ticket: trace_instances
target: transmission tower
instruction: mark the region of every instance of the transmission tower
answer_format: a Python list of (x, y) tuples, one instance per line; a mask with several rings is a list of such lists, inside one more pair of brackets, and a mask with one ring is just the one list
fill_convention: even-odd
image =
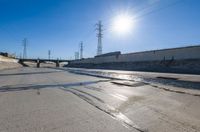
[(50, 61), (51, 57), (51, 50), (48, 50), (48, 58)]
[(22, 42), (23, 44), (22, 43), (23, 47), (23, 59), (26, 59), (27, 57), (27, 38), (24, 38)]
[(102, 53), (102, 39), (103, 33), (102, 35), (102, 30), (103, 24), (102, 26), (101, 21), (100, 21), (95, 25), (97, 26), (96, 30), (98, 31), (97, 36), (98, 40), (97, 49), (97, 55), (101, 55)]
[(81, 40), (80, 45), (80, 59), (84, 58), (83, 57), (83, 42)]

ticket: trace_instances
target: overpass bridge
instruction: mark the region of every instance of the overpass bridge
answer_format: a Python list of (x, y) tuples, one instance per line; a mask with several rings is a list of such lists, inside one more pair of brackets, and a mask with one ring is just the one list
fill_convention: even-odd
[(56, 64), (56, 67), (59, 67), (60, 65), (60, 63), (65, 62), (70, 62), (70, 60), (58, 59), (38, 59), (40, 58), (36, 59), (20, 59), (22, 58), (18, 59), (19, 61), (18, 62), (24, 66), (27, 65), (23, 63), (26, 62), (33, 62), (37, 63), (37, 67), (39, 68), (40, 67), (40, 63), (51, 62), (52, 62)]

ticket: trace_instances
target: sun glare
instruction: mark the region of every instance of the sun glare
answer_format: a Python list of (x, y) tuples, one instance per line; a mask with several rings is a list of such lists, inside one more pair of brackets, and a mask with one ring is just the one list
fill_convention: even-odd
[(133, 18), (131, 16), (124, 14), (122, 14), (117, 16), (113, 19), (112, 28), (113, 32), (117, 33), (118, 34), (126, 34), (131, 32), (133, 27)]

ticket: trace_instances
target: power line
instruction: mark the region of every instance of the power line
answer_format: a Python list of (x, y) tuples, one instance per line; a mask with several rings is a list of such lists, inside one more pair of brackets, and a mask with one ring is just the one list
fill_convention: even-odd
[[(180, 3), (184, 1), (182, 0), (177, 0), (177, 1), (167, 4), (169, 5), (163, 6), (161, 7), (146, 13), (142, 15), (137, 16), (133, 19), (138, 19), (145, 16), (152, 14), (155, 12), (157, 12), (168, 8), (175, 5)], [(145, 8), (144, 7), (144, 9), (145, 9)]]
[(101, 21), (100, 21), (95, 25), (97, 26), (96, 30), (98, 31), (97, 36), (98, 40), (97, 49), (97, 55), (101, 55), (102, 53), (102, 36), (103, 38), (102, 30), (103, 24), (102, 26)]

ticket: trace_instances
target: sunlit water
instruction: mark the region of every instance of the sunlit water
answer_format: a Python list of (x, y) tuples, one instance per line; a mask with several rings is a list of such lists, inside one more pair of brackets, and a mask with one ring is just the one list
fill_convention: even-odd
[(184, 88), (195, 89), (200, 89), (200, 83), (198, 82), (185, 81), (173, 79), (174, 78), (169, 79), (165, 78), (152, 78), (146, 77), (136, 76), (130, 73), (129, 74), (125, 73), (117, 72), (109, 72), (104, 70), (100, 71), (92, 71), (81, 69), (82, 70), (76, 69), (74, 70), (72, 69), (68, 70), (74, 73), (90, 75), (100, 77), (115, 79), (118, 79), (132, 81), (148, 83), (153, 83), (166, 85), (178, 87)]

